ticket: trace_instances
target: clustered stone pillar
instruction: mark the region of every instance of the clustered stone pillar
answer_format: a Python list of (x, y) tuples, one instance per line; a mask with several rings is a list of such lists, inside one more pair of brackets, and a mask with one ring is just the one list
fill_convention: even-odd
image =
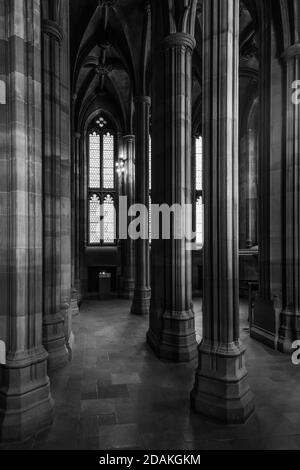
[[(183, 214), (184, 220), (175, 219), (174, 223), (170, 221), (172, 227), (169, 239), (165, 239), (160, 230), (159, 240), (152, 240), (152, 258), (153, 300), (151, 304), (150, 327), (148, 335), (148, 342), (159, 357), (180, 362), (187, 362), (197, 357), (197, 348), (194, 315), (192, 301), (192, 273), (191, 252), (187, 244), (184, 232), (178, 237), (178, 229), (184, 227), (191, 235), (192, 229), (192, 212)], [(192, 112), (191, 108), (192, 90), (192, 53), (195, 46), (195, 39), (188, 33), (180, 32), (169, 35), (164, 41), (164, 62), (165, 70), (157, 80), (162, 82), (154, 85), (165, 90), (163, 114), (164, 124), (164, 162), (163, 177), (156, 175), (152, 180), (153, 204), (167, 204), (170, 209), (177, 205), (182, 207), (192, 204), (192, 129), (191, 124)], [(155, 143), (152, 161), (153, 173), (158, 167), (158, 154)], [(154, 133), (157, 137), (156, 116), (153, 120)], [(156, 211), (153, 206), (152, 211), (153, 218)], [(166, 224), (166, 219), (161, 221)]]
[[(135, 112), (136, 134), (136, 147), (135, 198), (135, 203), (140, 204), (149, 209), (149, 128), (150, 106), (151, 102), (149, 97), (145, 96), (140, 96), (135, 98)], [(140, 315), (149, 314), (151, 296), (149, 262), (149, 238), (145, 236), (135, 241), (135, 288), (131, 311), (132, 314)], [(143, 221), (143, 227), (148, 226), (148, 219)], [(141, 216), (147, 216), (144, 212)]]
[(292, 95), (295, 91), (292, 87), (293, 82), (300, 79), (300, 43), (290, 47), (284, 54), (286, 81), (286, 103), (285, 126), (284, 173), (284, 222), (283, 220), (284, 234), (283, 269), (283, 310), (281, 316), (281, 323), (279, 333), (278, 349), (283, 352), (288, 353), (292, 352), (292, 342), (300, 339), (300, 200), (299, 196), (300, 182), (300, 106), (293, 102)]
[(70, 61), (69, 28), (69, 2), (60, 0), (56, 3), (61, 10), (61, 21), (63, 33), (63, 37), (61, 45), (60, 63), (61, 77), (60, 82), (61, 86), (60, 113), (61, 127), (60, 131), (61, 141), (61, 232), (60, 236), (61, 242), (61, 313), (64, 319), (64, 330), (66, 345), (68, 352), (68, 359), (72, 360), (72, 350), (74, 341), (74, 337), (72, 329), (72, 311), (71, 307), (72, 273), (71, 242), (71, 233), (72, 229), (71, 220), (71, 144), (70, 125), (71, 121), (70, 100)]
[(255, 299), (250, 328), (251, 337), (273, 348), (277, 348), (278, 334), (277, 320), (280, 316), (282, 292), (281, 294), (282, 232), (281, 213), (282, 207), (281, 203), (282, 179), (279, 171), (282, 158), (282, 126), (281, 122), (282, 110), (281, 100), (278, 99), (278, 94), (282, 87), (282, 71), (277, 56), (277, 46), (273, 39), (272, 22), (270, 6), (269, 2), (260, 2), (262, 7), (259, 20), (260, 40), (260, 46), (259, 55), (260, 59), (259, 78), (259, 106), (258, 165), (257, 212), (258, 216), (257, 231), (259, 254), (258, 260), (259, 276), (259, 292)]
[(80, 178), (81, 156), (81, 134), (76, 132), (75, 137), (75, 143), (76, 147), (75, 154), (75, 180), (74, 182), (75, 188), (75, 246), (74, 274), (74, 288), (77, 294), (77, 302), (79, 308), (82, 300), (81, 292), (80, 269), (80, 195), (81, 187)]
[(203, 326), (203, 339), (199, 347), (199, 363), (191, 399), (193, 409), (201, 414), (218, 419), (226, 423), (236, 424), (245, 422), (254, 410), (253, 397), (248, 385), (244, 357), (245, 350), (239, 339), (239, 291), (238, 268), (238, 107), (239, 49), (239, 0), (203, 0), (204, 17), (203, 74), (203, 121), (204, 163), (204, 193), (205, 215)]
[(73, 166), (72, 173), (73, 177), (72, 184), (72, 214), (73, 218), (72, 229), (73, 233), (72, 242), (72, 260), (73, 258), (72, 267), (72, 290), (71, 307), (73, 316), (79, 315), (80, 295), (80, 263), (79, 240), (79, 224), (80, 202), (80, 174), (79, 170), (80, 166), (80, 143), (81, 133), (75, 133), (73, 140), (73, 160), (72, 164)]
[[(68, 239), (70, 235), (70, 229), (67, 234), (65, 218), (70, 216), (70, 212), (66, 214), (70, 200), (70, 196), (68, 192), (69, 182), (67, 174), (68, 168), (65, 139), (62, 128), (64, 121), (61, 114), (63, 98), (61, 62), (61, 46), (63, 38), (63, 31), (60, 25), (52, 19), (45, 17), (43, 22), (43, 129), (44, 209), (44, 302), (43, 337), (44, 345), (48, 352), (48, 369), (54, 369), (64, 366), (68, 361), (68, 352), (66, 346), (66, 328), (68, 324), (68, 316), (69, 301), (65, 286), (68, 268), (64, 266), (68, 259)], [(44, 15), (48, 14), (46, 1)], [(49, 14), (51, 9), (49, 5)]]
[(8, 251), (2, 259), (9, 258), (9, 264), (3, 275), (1, 271), (0, 293), (2, 308), (6, 309), (7, 327), (6, 345), (7, 349), (6, 365), (0, 365), (0, 441), (21, 441), (52, 424), (52, 405), (47, 374), (47, 353), (42, 344), (42, 298), (43, 294), (42, 277), (42, 238), (43, 234), (42, 207), (41, 80), (40, 19), (40, 0), (20, 0), (7, 3), (3, 24), (7, 24), (7, 35), (5, 39), (8, 61), (1, 64), (7, 67), (7, 95), (6, 112), (1, 116), (5, 119), (6, 133), (1, 133), (1, 146), (7, 153), (3, 162), (1, 154), (1, 173), (6, 175), (7, 182), (6, 191), (1, 194), (0, 226), (6, 229)]
[(45, 19), (43, 23), (43, 89), (44, 111), (43, 121), (44, 141), (43, 161), (44, 177), (44, 307), (43, 334), (44, 344), (49, 354), (48, 363), (49, 369), (54, 369), (67, 363), (68, 355), (65, 343), (64, 326), (64, 319), (61, 313), (61, 243), (60, 239), (61, 227), (61, 147), (60, 134), (61, 130), (60, 107), (61, 94), (60, 85), (60, 44), (62, 40), (62, 31), (58, 24)]
[[(125, 194), (127, 198), (128, 207), (130, 208), (134, 203), (134, 169), (135, 161), (134, 163), (135, 151), (135, 135), (128, 135), (123, 137), (124, 147), (124, 155), (126, 162), (125, 185)], [(134, 247), (134, 242), (131, 237), (128, 237), (124, 244), (123, 291), (123, 297), (125, 298), (132, 299), (134, 295), (135, 283), (135, 270)], [(130, 218), (128, 219), (128, 226), (130, 222)]]

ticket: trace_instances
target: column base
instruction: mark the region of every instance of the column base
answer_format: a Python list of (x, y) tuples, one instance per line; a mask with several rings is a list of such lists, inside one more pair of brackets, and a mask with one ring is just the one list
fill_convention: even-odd
[(247, 373), (244, 362), (244, 356), (245, 350), (238, 344), (224, 345), (224, 347), (203, 342), (199, 347), (199, 365), (196, 371), (195, 383), (194, 388), (191, 393), (191, 406), (194, 411), (203, 415), (220, 421), (226, 424), (244, 424), (252, 414), (255, 408), (253, 396), (247, 383)]
[(78, 293), (76, 289), (73, 289), (72, 292), (71, 302), (71, 306), (72, 316), (74, 317), (79, 315), (80, 314), (78, 298)]
[(82, 281), (78, 280), (74, 282), (74, 289), (76, 290), (77, 296), (77, 302), (80, 309), (80, 306), (82, 302), (81, 284), (81, 282)]
[(281, 313), (280, 320), (279, 339), (278, 337), (277, 349), (281, 352), (287, 354), (291, 354), (294, 350), (292, 347), (293, 342), (300, 339), (300, 312), (294, 312), (286, 310)]
[(64, 320), (62, 316), (58, 315), (54, 315), (44, 319), (43, 330), (43, 344), (45, 348), (48, 353), (48, 370), (53, 371), (63, 367), (69, 362), (69, 355), (68, 351), (66, 347), (66, 340), (64, 330)]
[(65, 343), (65, 338), (63, 338), (63, 341), (60, 347), (56, 349), (47, 349), (47, 345), (45, 344), (46, 349), (48, 353), (48, 362), (47, 360), (48, 367), (48, 371), (52, 372), (58, 369), (65, 367), (68, 363), (70, 359), (70, 355)]
[(49, 380), (47, 376), (47, 353), (42, 347), (41, 349), (21, 358), (8, 359), (7, 364), (0, 367), (0, 443), (19, 442), (24, 441), (32, 437), (37, 433), (51, 427), (53, 420), (53, 402), (50, 393), (50, 387)]
[(122, 298), (125, 299), (133, 300), (134, 296), (135, 288), (135, 281), (132, 279), (125, 279), (123, 282), (123, 287), (121, 295)]
[(151, 289), (135, 289), (134, 294), (134, 296), (131, 309), (131, 314), (136, 315), (149, 315), (150, 310), (151, 294)]
[(64, 301), (66, 302), (62, 304), (61, 309), (61, 314), (64, 319), (64, 325), (65, 345), (67, 350), (68, 356), (68, 361), (71, 361), (73, 356), (73, 351), (74, 339), (75, 341), (74, 335), (72, 331), (72, 318), (73, 318), (71, 305), (71, 301)]
[(197, 358), (197, 345), (195, 329), (194, 312), (191, 310), (186, 312), (164, 312), (162, 319), (162, 330), (159, 337), (150, 329), (147, 335), (147, 339), (148, 343), (158, 357), (162, 359), (169, 360), (174, 362), (183, 363), (189, 362)]

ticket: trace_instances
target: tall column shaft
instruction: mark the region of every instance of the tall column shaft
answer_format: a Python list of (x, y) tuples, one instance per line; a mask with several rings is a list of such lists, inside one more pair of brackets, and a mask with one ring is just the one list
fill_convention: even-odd
[(283, 274), (283, 310), (281, 316), (281, 322), (279, 336), (278, 349), (284, 352), (290, 353), (292, 349), (292, 345), (293, 341), (300, 339), (300, 199), (299, 195), (300, 185), (300, 106), (293, 103), (292, 96), (293, 91), (292, 86), (293, 82), (300, 79), (300, 44), (296, 44), (287, 50), (284, 56), (285, 61), (286, 85), (285, 145), (284, 154), (284, 219), (283, 223), (284, 231)]
[[(136, 146), (135, 199), (135, 204), (142, 204), (144, 207), (149, 208), (149, 129), (150, 107), (151, 102), (149, 97), (145, 96), (141, 96), (135, 98)], [(149, 314), (151, 293), (150, 284), (149, 259), (149, 239), (139, 239), (135, 241), (135, 288), (131, 312), (133, 314)], [(145, 223), (148, 224), (148, 219)]]
[(43, 23), (43, 131), (44, 138), (43, 143), (44, 196), (44, 303), (43, 336), (44, 345), (48, 352), (48, 369), (54, 369), (65, 365), (68, 360), (68, 353), (66, 347), (64, 328), (64, 317), (61, 311), (62, 299), (61, 285), (62, 281), (61, 256), (61, 200), (62, 196), (61, 177), (61, 156), (62, 152), (61, 131), (61, 87), (60, 46), (62, 39), (62, 31), (58, 24), (45, 19)]
[(64, 33), (61, 46), (60, 62), (61, 76), (61, 105), (60, 109), (61, 129), (61, 238), (61, 312), (64, 319), (64, 330), (66, 345), (68, 352), (68, 358), (72, 359), (72, 351), (74, 338), (72, 330), (71, 292), (72, 282), (71, 238), (71, 232), (72, 228), (71, 223), (71, 144), (70, 125), (71, 121), (70, 100), (70, 64), (69, 25), (69, 2), (65, 2), (58, 1), (57, 4), (61, 11), (61, 20), (62, 29)]
[(248, 186), (247, 205), (246, 218), (247, 216), (246, 236), (247, 240), (246, 241), (248, 248), (252, 248), (257, 242), (257, 145), (256, 132), (252, 129), (248, 129), (247, 134), (248, 158)]
[(80, 241), (79, 230), (80, 205), (80, 142), (81, 134), (77, 133), (75, 136), (75, 169), (74, 173), (75, 181), (74, 183), (75, 187), (75, 263), (74, 261), (75, 268), (74, 279), (75, 287), (79, 295), (80, 287), (80, 250), (79, 245)]
[[(156, 84), (165, 90), (164, 102), (165, 102), (163, 119), (165, 124), (163, 157), (164, 161), (163, 177), (157, 177), (155, 171), (158, 167), (158, 155), (155, 143), (152, 161), (154, 171), (152, 181), (153, 203), (161, 205), (166, 203), (170, 209), (177, 205), (182, 208), (192, 204), (192, 112), (191, 108), (192, 86), (192, 54), (195, 44), (195, 40), (189, 33), (174, 33), (164, 39), (164, 72), (158, 80), (165, 80), (165, 84)], [(148, 336), (149, 343), (160, 357), (181, 362), (189, 361), (197, 356), (194, 315), (192, 303), (192, 267), (191, 252), (187, 247), (187, 242), (184, 235), (177, 237), (180, 221), (175, 220), (169, 239), (165, 240), (160, 232), (160, 240), (152, 240), (152, 277), (154, 286), (154, 298), (151, 306), (150, 325)], [(186, 228), (192, 229), (192, 210), (188, 218), (186, 213), (185, 224)]]
[[(124, 147), (124, 152), (126, 161), (125, 194), (127, 197), (128, 207), (131, 207), (134, 203), (134, 178), (135, 174), (134, 170), (135, 164), (135, 135), (128, 135), (123, 137)], [(131, 237), (128, 237), (124, 244), (124, 256), (123, 279), (123, 295), (125, 298), (132, 299), (134, 295), (135, 283), (135, 268), (134, 247), (134, 243)], [(128, 226), (130, 222), (128, 219)]]
[(79, 314), (80, 296), (80, 269), (79, 230), (79, 216), (80, 210), (79, 206), (80, 202), (80, 176), (79, 172), (80, 146), (80, 139), (81, 135), (79, 133), (75, 133), (73, 140), (73, 148), (72, 171), (73, 178), (72, 179), (72, 297), (71, 301), (72, 309), (72, 313), (74, 316)]
[(6, 365), (0, 365), (0, 441), (18, 441), (25, 440), (52, 423), (52, 405), (47, 374), (47, 353), (42, 344), (42, 261), (42, 178), (41, 103), (40, 1), (36, 0), (19, 0), (5, 3), (4, 9), (1, 8), (1, 24), (6, 26), (6, 33), (1, 42), (1, 48), (5, 43), (6, 53), (2, 56), (10, 59), (2, 63), (2, 70), (6, 68), (7, 98), (5, 106), (1, 106), (1, 130), (7, 130), (0, 133), (1, 148), (6, 150), (0, 157), (0, 173), (5, 176), (1, 179), (0, 196), (1, 200), (0, 221), (1, 231), (5, 230), (3, 241), (7, 240), (5, 252), (0, 247), (1, 267), (0, 297), (6, 318), (6, 346), (7, 350)]
[(280, 167), (282, 142), (281, 134), (281, 101), (278, 97), (278, 90), (282, 90), (281, 72), (277, 57), (277, 48), (273, 40), (273, 36), (270, 6), (267, 2), (261, 2), (262, 9), (259, 21), (260, 40), (259, 99), (259, 115), (258, 202), (257, 208), (258, 220), (258, 235), (259, 257), (258, 261), (259, 275), (259, 293), (255, 300), (255, 305), (253, 311), (250, 332), (252, 337), (275, 349), (277, 341), (277, 319), (279, 312), (278, 304), (281, 297), (281, 278), (280, 274), (282, 235), (280, 215), (281, 207), (281, 177), (278, 171)]
[(203, 326), (203, 339), (199, 347), (199, 361), (194, 388), (191, 395), (192, 405), (197, 412), (230, 423), (243, 423), (254, 410), (253, 398), (248, 386), (244, 358), (245, 350), (239, 340), (239, 290), (238, 267), (238, 90), (239, 48), (239, 0), (203, 0), (204, 16), (203, 89), (204, 189), (205, 218)]

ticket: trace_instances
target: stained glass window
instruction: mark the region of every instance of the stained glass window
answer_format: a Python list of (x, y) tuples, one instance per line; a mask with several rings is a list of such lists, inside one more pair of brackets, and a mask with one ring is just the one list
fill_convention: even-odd
[(89, 203), (89, 216), (90, 222), (89, 239), (89, 243), (92, 244), (99, 244), (100, 242), (100, 196), (94, 194), (90, 196)]
[(109, 244), (114, 243), (116, 237), (115, 234), (115, 213), (114, 200), (111, 195), (107, 195), (104, 200), (104, 205), (103, 203), (104, 208), (103, 215), (104, 215), (103, 220), (103, 241), (104, 243)]
[(114, 152), (114, 136), (108, 133), (103, 136), (103, 187), (107, 189), (113, 189), (115, 185), (114, 180), (115, 175)]
[(100, 135), (94, 132), (89, 135), (89, 188), (100, 188)]
[(106, 120), (100, 117), (95, 123), (93, 130), (88, 134), (89, 156), (88, 189), (89, 210), (89, 244), (114, 244), (116, 240), (115, 195), (115, 135), (107, 130), (108, 124)]

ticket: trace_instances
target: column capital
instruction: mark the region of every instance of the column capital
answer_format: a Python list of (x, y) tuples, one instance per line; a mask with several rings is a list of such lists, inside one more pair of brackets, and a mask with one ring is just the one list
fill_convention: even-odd
[(187, 33), (181, 32), (177, 32), (179, 33), (175, 33), (171, 34), (164, 39), (164, 47), (165, 49), (169, 49), (175, 47), (184, 47), (188, 48), (192, 51), (194, 50), (196, 43), (196, 42), (195, 38), (191, 35)]
[(74, 136), (75, 140), (80, 140), (81, 136), (82, 135), (78, 132), (77, 132), (73, 134), (75, 135)]
[(49, 19), (44, 19), (42, 23), (42, 32), (58, 42), (61, 43), (64, 35), (62, 27), (56, 22)]
[(150, 107), (151, 103), (151, 98), (148, 96), (136, 96), (134, 99), (134, 103), (144, 103), (149, 105)]
[(135, 135), (124, 135), (123, 138), (124, 140), (129, 141), (135, 141)]
[(284, 60), (287, 62), (292, 59), (296, 57), (300, 56), (300, 42), (298, 42), (287, 48), (283, 53), (281, 57)]

